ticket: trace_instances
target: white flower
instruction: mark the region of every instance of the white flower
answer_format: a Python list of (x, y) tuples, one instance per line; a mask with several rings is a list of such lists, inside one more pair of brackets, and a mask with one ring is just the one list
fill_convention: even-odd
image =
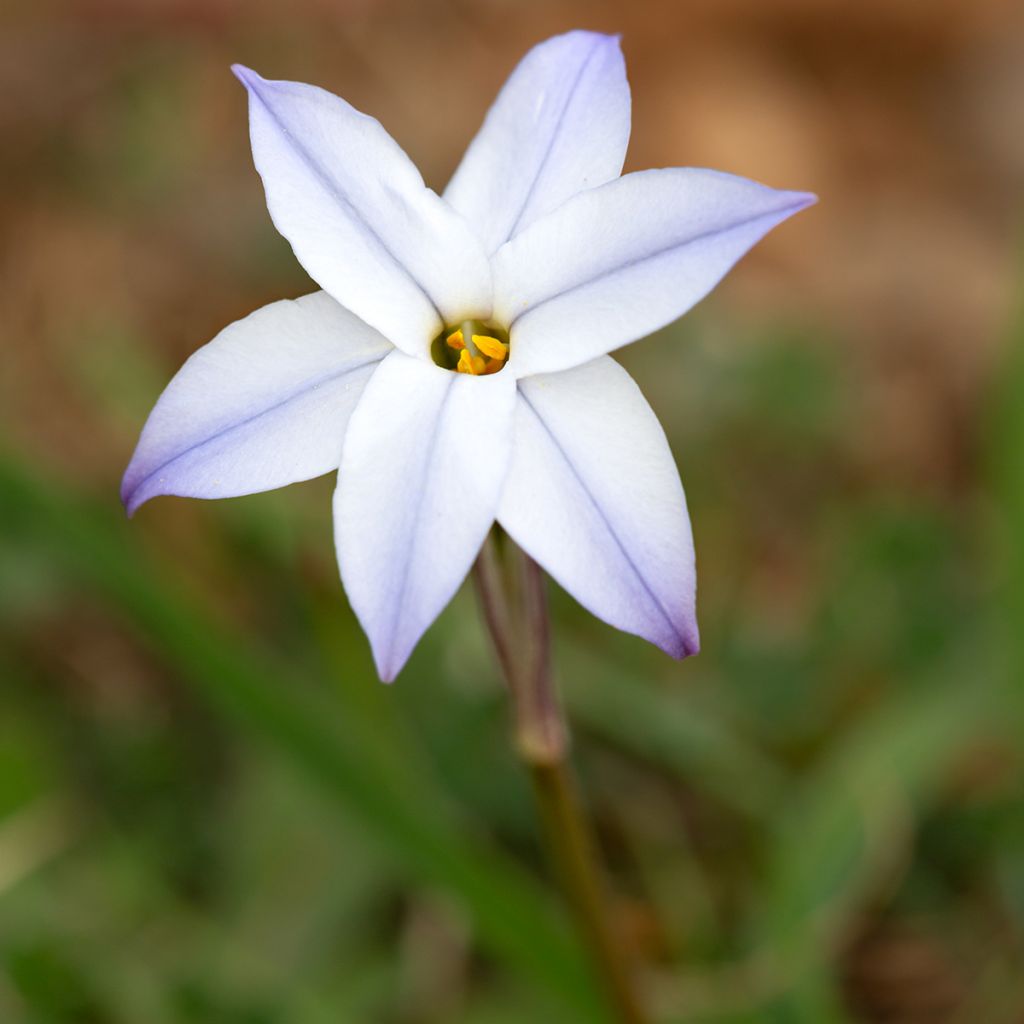
[(528, 53), (504, 87), (442, 197), (427, 188), (411, 161), (380, 124), (319, 87), (263, 79), (247, 68), (234, 68), (249, 93), (252, 149), (274, 223), (322, 291), (269, 305), (228, 327), (187, 361), (155, 405), (125, 476), (121, 495), (130, 513), (157, 494), (218, 498), (267, 490), (340, 469), (333, 507), (341, 578), (385, 680), (394, 679), (423, 633), (459, 588), (494, 520), (577, 600), (611, 625), (643, 636), (677, 658), (697, 651), (694, 555), (684, 495), (663, 431), (632, 379), (606, 354), (673, 321), (703, 297), (753, 243), (814, 198), (704, 169), (661, 169), (620, 176), (630, 127), (629, 91), (617, 38), (579, 31), (548, 40)]

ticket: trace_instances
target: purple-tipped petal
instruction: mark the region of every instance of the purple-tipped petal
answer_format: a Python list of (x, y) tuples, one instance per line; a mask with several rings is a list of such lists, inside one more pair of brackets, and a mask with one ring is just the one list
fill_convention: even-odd
[(676, 319), (704, 297), (743, 254), (774, 226), (815, 201), (811, 194), (776, 190), (739, 177), (708, 170), (675, 168), (633, 173), (576, 196), (504, 245), (494, 256), (495, 320), (511, 325), (511, 368), (518, 376), (559, 371), (583, 363), (644, 336)]
[(563, 587), (595, 615), (619, 629), (640, 635), (676, 658), (697, 653), (699, 646), (695, 609), (695, 572), (693, 543), (684, 495), (676, 467), (660, 424), (632, 379), (613, 359), (604, 356), (582, 367), (519, 381), (512, 459), (498, 510), (498, 520), (511, 537)]
[(493, 521), (510, 449), (515, 380), (505, 372), (483, 377), (457, 374), (395, 352), (382, 363), (353, 414), (346, 437), (334, 505), (336, 545), (342, 579), (352, 606), (370, 641), (380, 677), (390, 682), (401, 669), (420, 637), (450, 600), (468, 572)]
[(121, 495), (129, 515), (147, 500), (161, 494), (217, 499), (268, 490), (327, 473), (338, 467), (347, 421), (373, 370), (393, 347), (382, 337), (322, 291), (294, 300), (277, 301), (228, 326), (184, 364), (160, 397), (147, 422), (123, 480)]
[(255, 165), (263, 180), (271, 218), (311, 277), (340, 302), (408, 353), (429, 360), (429, 344), (445, 323), (490, 315), (491, 275), (482, 247), (464, 219), (425, 185), (415, 166), (379, 123), (325, 90), (298, 83), (265, 80), (250, 70), (237, 65), (234, 69), (250, 96), (250, 132)]
[(615, 179), (621, 172), (630, 130), (630, 94), (618, 38), (579, 30), (547, 40), (530, 51), (508, 79), (443, 195), (471, 222), (490, 252), (577, 192)]

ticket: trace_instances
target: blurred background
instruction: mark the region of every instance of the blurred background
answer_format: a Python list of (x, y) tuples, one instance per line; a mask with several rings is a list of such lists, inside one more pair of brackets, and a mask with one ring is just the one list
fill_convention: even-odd
[(1024, 324), (1021, 312), (1024, 9), (1002, 0), (836, 0), (545, 0), (140, 0), (136, 3), (6, 0), (0, 19), (0, 325), (0, 1021), (165, 1024), (593, 1022), (604, 1019), (543, 859), (528, 784), (508, 748), (506, 703), (467, 587), (431, 631), (394, 687), (381, 687), (338, 582), (330, 534), (330, 479), (215, 504), (162, 498), (127, 523), (117, 500), (118, 481), (152, 402), (184, 359), (225, 325), (264, 303), (313, 288), (270, 223), (249, 157), (244, 96), (228, 64), (324, 85), (382, 121), (440, 191), (503, 80), (530, 45), (574, 26), (622, 33), (635, 103), (629, 169), (682, 164), (710, 166), (821, 195), (821, 204), (775, 231), (691, 316), (621, 355), (665, 424), (688, 492), (698, 549), (703, 654), (682, 664), (602, 625), (555, 591), (556, 666), (575, 727), (575, 760), (614, 881), (616, 916), (659, 1022), (852, 1022), (1018, 1024), (1024, 1020)]

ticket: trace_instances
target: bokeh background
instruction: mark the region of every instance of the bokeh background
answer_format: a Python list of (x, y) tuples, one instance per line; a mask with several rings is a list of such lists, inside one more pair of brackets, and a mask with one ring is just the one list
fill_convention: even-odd
[(615, 913), (659, 1022), (1021, 1024), (1024, 1011), (1024, 327), (1021, 311), (1021, 187), (1024, 176), (1024, 9), (1001, 0), (675, 0), (290, 0), (5, 1), (0, 19), (0, 352), (0, 1021), (165, 1024), (590, 1022), (603, 1019), (540, 849), (528, 784), (508, 749), (506, 705), (468, 589), (452, 603), (393, 688), (380, 686), (336, 576), (329, 521), (330, 479), (218, 504), (161, 498), (127, 523), (117, 501), (118, 481), (149, 407), (182, 360), (229, 322), (270, 301), (312, 289), (268, 219), (248, 151), (244, 94), (227, 69), (232, 61), (330, 88), (383, 121), (440, 190), (502, 81), (530, 44), (574, 26), (622, 32), (635, 102), (629, 168), (702, 164), (821, 194), (820, 205), (777, 230), (691, 316), (622, 355), (665, 424), (688, 491), (698, 548), (703, 654), (681, 665), (606, 627), (554, 592), (557, 667), (575, 727), (575, 758), (616, 891)]

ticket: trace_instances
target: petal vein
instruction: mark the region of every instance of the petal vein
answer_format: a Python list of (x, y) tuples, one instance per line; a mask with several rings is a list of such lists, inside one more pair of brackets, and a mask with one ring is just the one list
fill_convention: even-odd
[(688, 651), (690, 646), (686, 636), (678, 629), (672, 617), (659, 597), (652, 589), (634, 561), (602, 507), (594, 496), (556, 436), (551, 430), (544, 419), (521, 388), (519, 393), (525, 405), (535, 417), (586, 496), (588, 501), (604, 525), (632, 571), (643, 588), (649, 596), (671, 632), (679, 641), (682, 648)]

